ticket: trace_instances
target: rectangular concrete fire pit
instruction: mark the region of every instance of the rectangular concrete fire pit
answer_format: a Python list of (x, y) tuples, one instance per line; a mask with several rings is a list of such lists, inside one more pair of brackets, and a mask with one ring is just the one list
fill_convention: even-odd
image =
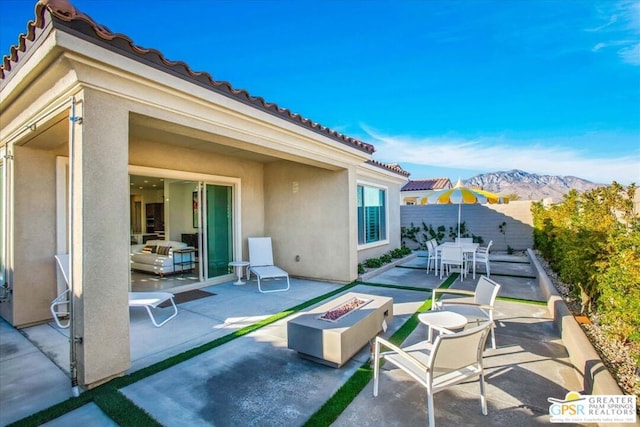
[(340, 367), (345, 363), (381, 331), (383, 320), (389, 325), (393, 317), (393, 298), (387, 297), (350, 292), (313, 309), (287, 322), (288, 348), (297, 351), (300, 356), (332, 367)]

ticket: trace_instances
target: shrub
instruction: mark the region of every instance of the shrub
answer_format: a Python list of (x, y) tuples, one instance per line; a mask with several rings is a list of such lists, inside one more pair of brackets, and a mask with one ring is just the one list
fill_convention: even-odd
[[(581, 194), (574, 190), (565, 196), (562, 203), (546, 208), (540, 203), (533, 203), (532, 208), (534, 223), (534, 245), (557, 273), (562, 281), (572, 286), (572, 294), (583, 299), (583, 310), (596, 309), (599, 320), (606, 331), (624, 343), (635, 343), (634, 348), (640, 348), (640, 216), (632, 211), (636, 188), (635, 183), (625, 188), (615, 182), (607, 187), (601, 187)], [(634, 354), (636, 358), (640, 361), (640, 354)]]
[(386, 254), (382, 256), (381, 255), (380, 260), (382, 264), (386, 264), (392, 262), (393, 259), (392, 258), (391, 254)]
[(403, 257), (404, 256), (403, 252), (405, 252), (400, 248), (396, 248), (390, 252), (391, 257), (395, 259), (398, 259)]
[[(438, 242), (442, 242), (445, 237), (446, 227), (441, 225), (434, 229), (434, 227), (430, 224), (428, 225), (422, 222), (422, 227), (416, 226), (412, 223), (410, 227), (401, 227), (401, 233), (403, 245), (405, 244), (407, 240), (417, 243), (420, 250), (426, 250), (427, 248), (426, 242), (429, 240), (434, 239)], [(484, 243), (483, 237), (469, 232), (465, 222), (460, 222), (460, 237), (472, 237), (474, 242), (481, 244)], [(458, 226), (457, 224), (453, 227), (449, 227), (448, 236), (451, 240), (453, 240), (458, 237)]]
[(366, 260), (365, 261), (365, 267), (368, 268), (378, 268), (382, 266), (383, 265), (382, 261), (378, 258), (371, 258)]
[(382, 256), (378, 258), (371, 258), (364, 261), (364, 264), (358, 264), (358, 273), (360, 274), (364, 273), (364, 268), (378, 268), (393, 261), (394, 258), (401, 258), (412, 253), (411, 249), (405, 246), (400, 247), (402, 248), (397, 248)]

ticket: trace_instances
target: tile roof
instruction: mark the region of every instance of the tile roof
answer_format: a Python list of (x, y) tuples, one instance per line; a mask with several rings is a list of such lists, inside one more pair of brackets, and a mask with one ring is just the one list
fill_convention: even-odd
[(374, 160), (368, 160), (367, 163), (396, 173), (403, 176), (407, 177), (411, 174), (409, 172), (403, 169), (400, 165), (395, 163), (387, 164)]
[(233, 88), (229, 82), (214, 80), (208, 72), (195, 72), (184, 62), (167, 60), (159, 50), (143, 48), (134, 44), (130, 38), (122, 34), (114, 34), (105, 26), (97, 24), (92, 18), (76, 9), (68, 0), (38, 0), (35, 10), (36, 20), (28, 22), (28, 33), (19, 35), (19, 45), (10, 47), (10, 54), (3, 57), (3, 62), (0, 66), (0, 79), (4, 80), (12, 70), (13, 65), (18, 63), (21, 57), (26, 56), (27, 41), (35, 41), (36, 29), (42, 29), (45, 24), (44, 14), (48, 11), (52, 16), (53, 26), (140, 62), (184, 79), (286, 120), (364, 152), (371, 154), (375, 151), (374, 146), (343, 134), (312, 121), (274, 103), (266, 102), (263, 98), (250, 95), (246, 90)]
[(434, 179), (411, 180), (402, 187), (401, 191), (416, 191), (429, 190), (446, 189), (451, 187), (451, 181), (447, 178), (432, 178)]

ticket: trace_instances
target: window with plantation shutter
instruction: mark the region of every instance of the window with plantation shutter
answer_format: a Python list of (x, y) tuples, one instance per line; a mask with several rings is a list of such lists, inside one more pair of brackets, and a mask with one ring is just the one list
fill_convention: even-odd
[(380, 188), (358, 185), (357, 192), (357, 199), (358, 207), (357, 211), (358, 219), (358, 244), (361, 245), (386, 240), (386, 205), (385, 207), (386, 194), (385, 190)]

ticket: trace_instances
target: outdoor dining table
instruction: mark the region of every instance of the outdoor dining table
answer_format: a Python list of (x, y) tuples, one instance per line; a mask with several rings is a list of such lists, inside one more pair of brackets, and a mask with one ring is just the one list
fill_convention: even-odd
[[(479, 247), (479, 243), (464, 243), (446, 242), (441, 244), (436, 247), (435, 262), (435, 271), (437, 276), (439, 271), (438, 268), (438, 260), (441, 249), (446, 246), (461, 247), (463, 254), (467, 254), (471, 255), (473, 263), (473, 279), (475, 279), (476, 273), (476, 252)], [(442, 268), (442, 266), (439, 267)]]

